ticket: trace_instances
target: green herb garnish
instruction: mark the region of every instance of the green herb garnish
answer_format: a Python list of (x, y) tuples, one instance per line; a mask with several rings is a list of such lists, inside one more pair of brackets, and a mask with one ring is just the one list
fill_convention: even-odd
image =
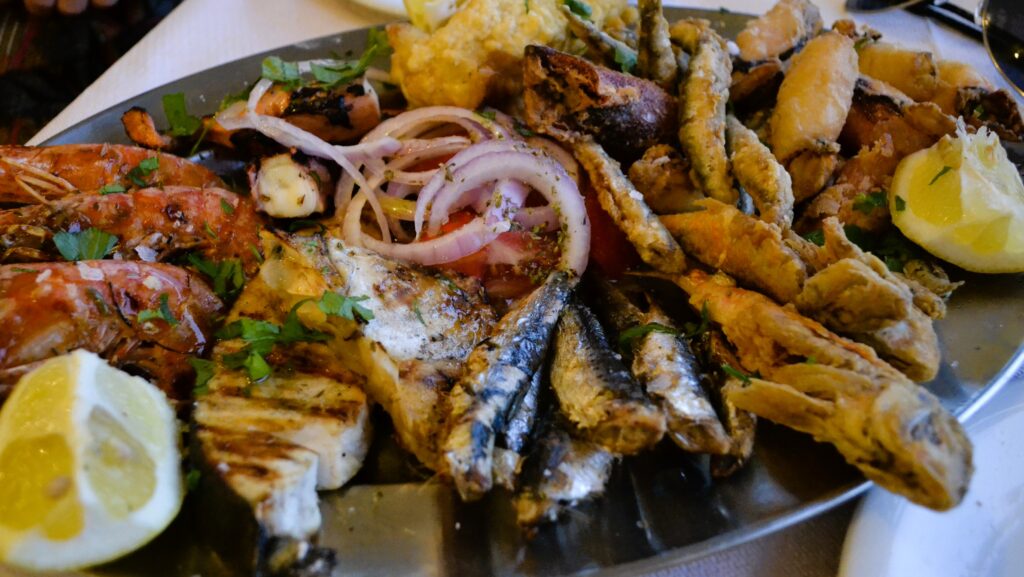
[(904, 199), (899, 196), (895, 196), (894, 199), (895, 210), (898, 212), (904, 211), (906, 207), (906, 203)]
[(227, 215), (231, 215), (235, 213), (235, 208), (228, 202), (222, 198), (220, 201), (220, 206), (223, 213)]
[(326, 314), (335, 316), (349, 320), (368, 322), (374, 319), (374, 313), (358, 303), (368, 300), (369, 296), (344, 296), (334, 292), (326, 291), (316, 303), (320, 310)]
[(944, 175), (953, 170), (951, 166), (943, 166), (941, 170), (929, 181), (929, 186), (933, 185), (936, 181)]
[(187, 110), (184, 93), (178, 92), (164, 95), (161, 100), (165, 116), (169, 124), (169, 131), (172, 136), (190, 136), (200, 129), (202, 123), (200, 119), (189, 114)]
[(188, 361), (196, 373), (195, 383), (193, 391), (194, 396), (199, 396), (208, 393), (208, 382), (211, 380), (215, 373), (216, 364), (212, 361), (203, 359), (196, 357), (189, 357)]
[(119, 240), (116, 236), (95, 228), (90, 228), (79, 232), (59, 232), (54, 235), (53, 240), (62, 256), (69, 261), (94, 260), (102, 259), (109, 255), (117, 244)]
[(238, 294), (244, 286), (246, 280), (240, 259), (229, 259), (219, 262), (205, 259), (194, 253), (189, 253), (187, 257), (188, 262), (201, 273), (213, 280), (213, 289), (216, 294), (223, 299), (231, 298)]
[(104, 195), (122, 193), (126, 192), (126, 188), (123, 184), (113, 183), (112, 184), (108, 184), (102, 187), (98, 191), (100, 195)]
[(150, 157), (143, 160), (135, 167), (130, 170), (127, 174), (127, 178), (137, 187), (144, 187), (151, 184), (144, 179), (150, 176), (153, 172), (159, 168), (159, 157)]
[(564, 5), (568, 7), (571, 12), (582, 18), (589, 20), (592, 15), (592, 9), (588, 4), (580, 0), (563, 0)]
[(854, 209), (864, 214), (871, 214), (875, 209), (887, 206), (887, 196), (885, 191), (877, 191), (869, 194), (860, 194), (855, 197), (853, 205)]
[(618, 340), (620, 348), (628, 348), (635, 341), (653, 332), (668, 334), (676, 336), (681, 335), (677, 329), (658, 323), (646, 323), (648, 324), (634, 326), (621, 332)]
[(819, 229), (809, 232), (802, 237), (808, 241), (813, 243), (818, 246), (823, 246), (825, 241), (823, 231)]
[(169, 307), (169, 296), (166, 292), (159, 295), (159, 306), (157, 310), (149, 309), (140, 311), (137, 316), (137, 320), (141, 323), (159, 319), (164, 321), (171, 326), (176, 326), (179, 322), (174, 316)]
[(724, 362), (721, 366), (722, 370), (728, 375), (734, 378), (741, 380), (744, 386), (749, 385), (751, 381), (751, 377), (739, 370)]

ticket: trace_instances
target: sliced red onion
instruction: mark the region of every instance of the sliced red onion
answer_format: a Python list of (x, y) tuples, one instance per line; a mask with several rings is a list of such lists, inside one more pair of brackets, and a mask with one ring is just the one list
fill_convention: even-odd
[[(518, 181), (530, 187), (546, 198), (551, 208), (558, 214), (566, 235), (562, 249), (561, 266), (581, 274), (585, 269), (589, 252), (590, 230), (583, 199), (577, 187), (562, 166), (542, 154), (517, 151), (504, 151), (478, 156), (460, 166), (444, 184), (431, 207), (433, 223), (435, 213), (447, 215), (448, 208), (465, 193), (488, 182), (510, 179)], [(423, 206), (417, 201), (417, 216)]]
[(430, 106), (411, 110), (384, 121), (362, 138), (364, 142), (387, 136), (398, 138), (412, 138), (441, 123), (449, 123), (456, 124), (466, 130), (472, 140), (477, 141), (492, 139), (509, 139), (510, 135), (502, 126), (470, 110), (449, 106)]
[(525, 250), (521, 243), (516, 243), (506, 242), (502, 236), (500, 236), (488, 245), (486, 263), (492, 265), (498, 265), (502, 264), (515, 266), (532, 256), (532, 252)]
[[(492, 223), (501, 220), (509, 220), (518, 210), (522, 206), (530, 192), (530, 188), (518, 181), (505, 179), (498, 182), (484, 204), (486, 211), (484, 215), (487, 222)], [(483, 209), (476, 212), (484, 213)]]
[(537, 227), (546, 232), (557, 230), (559, 226), (558, 216), (554, 209), (548, 206), (534, 207), (523, 208), (516, 212), (512, 220), (525, 229), (532, 230)]
[(527, 143), (546, 152), (552, 159), (561, 164), (566, 171), (578, 185), (580, 181), (580, 172), (578, 163), (572, 155), (559, 144), (546, 138), (537, 136), (527, 138)]
[(346, 212), (343, 228), (344, 241), (353, 246), (361, 246), (386, 256), (426, 265), (444, 264), (455, 261), (478, 251), (512, 227), (508, 221), (488, 225), (482, 217), (478, 217), (458, 229), (431, 240), (400, 244), (394, 243), (386, 244), (365, 234), (361, 229), (360, 216), (367, 196), (361, 191), (355, 197)]

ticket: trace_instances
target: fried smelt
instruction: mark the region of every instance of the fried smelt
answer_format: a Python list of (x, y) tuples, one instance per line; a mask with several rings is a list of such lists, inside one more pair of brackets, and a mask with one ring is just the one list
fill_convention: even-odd
[(655, 214), (672, 214), (697, 209), (695, 202), (705, 197), (698, 189), (690, 177), (690, 164), (672, 146), (661, 144), (649, 148), (642, 157), (629, 167), (629, 179), (643, 195), (645, 201)]
[(637, 50), (622, 41), (617, 39), (605, 32), (591, 21), (582, 17), (574, 12), (566, 5), (561, 5), (560, 8), (567, 21), (570, 32), (584, 43), (593, 53), (601, 56), (603, 60), (602, 64), (610, 68), (621, 68), (625, 72), (632, 72), (631, 68), (638, 62)]
[(818, 8), (808, 0), (779, 0), (772, 8), (758, 18), (748, 21), (744, 28), (736, 37), (740, 58), (748, 62), (755, 62), (774, 57), (785, 58), (797, 49), (809, 39), (818, 34), (822, 27), (822, 20)]
[(779, 90), (776, 106), (769, 121), (769, 145), (776, 157), (794, 176), (794, 194), (797, 202), (813, 196), (825, 185), (838, 164), (838, 148), (835, 144), (842, 130), (852, 103), (854, 87), (858, 78), (857, 55), (851, 39), (834, 32), (826, 32), (812, 40), (795, 56)]
[(685, 254), (680, 246), (643, 200), (643, 196), (624, 175), (618, 162), (611, 158), (600, 145), (588, 139), (574, 143), (573, 152), (587, 173), (601, 206), (624, 233), (645, 263), (662, 272), (680, 272), (686, 268)]
[(531, 45), (526, 48), (523, 67), (525, 120), (532, 130), (550, 135), (563, 142), (573, 141), (589, 136), (602, 145), (615, 159), (627, 163), (639, 158), (649, 147), (669, 140), (676, 129), (676, 104), (674, 98), (653, 82), (595, 65), (584, 59), (543, 46)]
[(727, 397), (723, 394), (723, 390), (732, 378), (725, 371), (725, 367), (735, 367), (742, 366), (736, 357), (734, 352), (719, 329), (708, 327), (708, 329), (694, 341), (696, 350), (704, 361), (705, 370), (702, 375), (702, 384), (714, 401), (729, 439), (729, 449), (725, 455), (711, 455), (710, 468), (712, 476), (716, 478), (724, 478), (732, 475), (742, 468), (752, 455), (756, 433), (757, 417), (753, 413), (739, 408)]
[[(651, 399), (656, 401), (665, 413), (669, 436), (681, 449), (695, 453), (726, 454), (730, 447), (730, 440), (701, 382), (704, 377), (704, 372), (686, 340), (679, 335), (655, 329), (630, 341), (628, 353), (632, 358), (629, 369)], [(595, 279), (594, 297), (596, 310), (605, 324), (619, 337), (628, 331), (642, 327), (659, 326), (678, 332), (673, 320), (641, 289), (636, 290), (641, 303), (635, 304), (626, 293), (628, 289), (605, 279)]]
[[(971, 445), (958, 421), (943, 409), (934, 395), (916, 385), (882, 360), (868, 347), (841, 338), (815, 322), (756, 293), (733, 286), (729, 280), (694, 271), (675, 280), (690, 296), (691, 306), (708, 308), (710, 320), (718, 324), (735, 348), (743, 370), (762, 377), (746, 376), (729, 384), (724, 394), (739, 407), (833, 444), (848, 461), (881, 486), (924, 506), (943, 511), (960, 503), (972, 474)], [(800, 358), (810, 362), (792, 364)]]
[(509, 409), (530, 381), (540, 365), (552, 333), (574, 283), (565, 272), (555, 272), (533, 293), (519, 301), (495, 326), (490, 336), (475, 347), (466, 361), (464, 375), (452, 390), (450, 398), (449, 432), (441, 447), (442, 458), (463, 500), (475, 500), (492, 488), (495, 436), (508, 425), (505, 421)]
[(666, 426), (665, 417), (647, 398), (617, 354), (611, 350), (601, 327), (593, 313), (583, 305), (573, 303), (569, 305), (562, 314), (553, 343), (554, 349), (551, 368), (551, 384), (563, 415), (579, 430), (581, 435), (615, 454), (635, 454), (656, 444), (664, 435)]
[(720, 269), (742, 281), (756, 287), (782, 303), (791, 302), (801, 290), (807, 275), (805, 263), (783, 241), (781, 230), (776, 226), (744, 214), (736, 208), (711, 199), (706, 199), (699, 202), (704, 211), (662, 216), (661, 221), (689, 254), (706, 265)]
[(938, 73), (935, 58), (931, 52), (911, 50), (894, 44), (879, 41), (875, 42), (861, 43), (858, 49), (858, 65), (861, 74), (884, 82), (894, 87), (916, 101), (929, 101), (938, 89)]
[(937, 375), (941, 358), (937, 336), (930, 318), (914, 304), (920, 300), (903, 277), (891, 272), (883, 262), (850, 242), (836, 218), (828, 218), (823, 224), (825, 246), (821, 251), (825, 260), (830, 263), (808, 280), (795, 302), (799, 310), (838, 332), (873, 347), (880, 356), (915, 381), (929, 381)]
[(523, 477), (523, 485), (514, 500), (517, 522), (520, 527), (529, 528), (545, 522), (554, 522), (563, 511), (579, 502), (595, 497), (603, 493), (616, 457), (593, 442), (577, 439), (556, 424), (543, 438), (537, 451), (528, 461)]
[(917, 307), (934, 319), (940, 319), (944, 317), (946, 312), (945, 301), (958, 288), (963, 285), (963, 281), (954, 282), (950, 280), (946, 272), (937, 264), (933, 261), (918, 259), (911, 259), (905, 263), (901, 274), (897, 273), (908, 285), (914, 295), (914, 302)]
[(668, 23), (663, 13), (661, 0), (640, 0), (638, 4), (640, 16), (638, 42), (637, 69), (639, 75), (655, 82), (668, 91), (674, 91), (678, 77), (679, 69), (670, 41)]
[(725, 146), (725, 115), (731, 81), (732, 63), (724, 41), (705, 21), (680, 20), (671, 27), (672, 38), (691, 56), (688, 68), (680, 85), (679, 99), (680, 105), (679, 140), (683, 150), (692, 163), (695, 180), (707, 196), (732, 205), (738, 200), (738, 192), (734, 189)]
[(728, 115), (726, 128), (727, 144), (734, 174), (738, 182), (751, 197), (761, 219), (785, 228), (792, 224), (794, 200), (790, 175), (777, 161), (768, 148), (762, 144), (755, 133), (746, 127), (732, 115)]

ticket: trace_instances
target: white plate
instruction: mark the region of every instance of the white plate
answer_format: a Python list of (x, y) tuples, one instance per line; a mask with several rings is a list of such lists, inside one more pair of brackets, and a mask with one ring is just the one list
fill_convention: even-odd
[(968, 433), (974, 444), (975, 473), (968, 492), (960, 506), (948, 512), (938, 513), (912, 504), (904, 499), (874, 488), (858, 509), (847, 535), (842, 558), (840, 577), (900, 577), (921, 575), (931, 577), (1016, 577), (1024, 573), (1024, 476), (1024, 382), (1011, 383), (1003, 395), (968, 424)]
[(403, 0), (350, 0), (355, 3), (370, 9), (397, 17), (406, 18), (407, 15)]

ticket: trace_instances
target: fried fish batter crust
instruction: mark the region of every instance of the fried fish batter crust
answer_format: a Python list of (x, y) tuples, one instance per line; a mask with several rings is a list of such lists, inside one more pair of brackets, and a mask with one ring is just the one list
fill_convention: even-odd
[(823, 187), (837, 166), (838, 148), (834, 145), (842, 130), (852, 103), (854, 87), (858, 78), (857, 53), (850, 38), (834, 32), (826, 32), (810, 41), (793, 59), (779, 90), (776, 106), (769, 121), (769, 144), (777, 159), (787, 167), (794, 178), (794, 191), (797, 201), (811, 197)]
[(772, 223), (784, 228), (792, 224), (794, 199), (790, 174), (777, 161), (768, 148), (762, 144), (755, 133), (746, 127), (732, 115), (727, 115), (727, 143), (734, 176), (752, 198), (762, 220)]
[(744, 214), (736, 208), (712, 199), (706, 199), (697, 203), (704, 211), (662, 216), (661, 221), (680, 243), (685, 251), (706, 265), (717, 268), (763, 291), (780, 302), (791, 302), (800, 293), (807, 275), (804, 263), (783, 241), (781, 230), (776, 226)]
[(742, 59), (748, 62), (755, 62), (774, 57), (784, 57), (819, 32), (823, 26), (819, 9), (808, 0), (780, 0), (762, 16), (749, 21), (737, 36), (736, 41)]
[(931, 52), (913, 50), (891, 43), (878, 41), (864, 43), (858, 50), (858, 63), (861, 74), (888, 83), (916, 101), (926, 101), (932, 98), (938, 87), (938, 73), (935, 58)]
[(737, 407), (812, 435), (819, 440), (832, 443), (850, 463), (858, 467), (869, 479), (924, 506), (944, 511), (961, 502), (972, 473), (971, 446), (959, 424), (926, 389), (918, 387), (878, 357), (872, 349), (837, 336), (818, 323), (759, 294), (736, 287), (728, 278), (692, 271), (674, 279), (689, 295), (692, 307), (707, 307), (710, 319), (721, 327), (746, 371), (762, 376), (730, 381), (724, 393)]
[(686, 259), (683, 250), (662, 223), (646, 204), (641, 193), (637, 191), (623, 173), (619, 164), (604, 151), (601, 146), (589, 139), (583, 139), (573, 144), (574, 154), (587, 173), (594, 188), (601, 206), (634, 246), (643, 261), (661, 272), (682, 272), (686, 267)]
[(679, 99), (680, 105), (679, 142), (692, 164), (695, 179), (708, 196), (729, 204), (735, 204), (739, 193), (734, 189), (725, 146), (725, 111), (731, 82), (732, 62), (723, 40), (704, 20), (680, 20), (673, 25), (670, 31), (672, 38), (691, 56), (688, 68), (680, 85)]
[(661, 0), (639, 0), (638, 5), (640, 17), (637, 66), (640, 75), (657, 83), (667, 91), (674, 91), (679, 69), (670, 41), (668, 21), (664, 17)]
[(649, 207), (657, 214), (671, 214), (695, 210), (697, 201), (705, 197), (697, 188), (690, 177), (690, 164), (670, 145), (657, 145), (648, 149), (642, 158), (633, 163), (629, 170), (629, 179), (642, 194)]

